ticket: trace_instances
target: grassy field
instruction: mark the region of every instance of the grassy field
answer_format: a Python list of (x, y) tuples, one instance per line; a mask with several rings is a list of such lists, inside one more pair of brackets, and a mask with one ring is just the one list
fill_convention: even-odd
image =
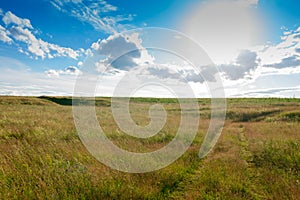
[[(300, 199), (300, 99), (228, 99), (227, 117), (221, 137), (211, 153), (204, 160), (198, 157), (199, 150), (209, 124), (210, 106), (209, 99), (199, 99), (201, 119), (197, 135), (193, 143), (185, 154), (171, 165), (158, 171), (142, 174), (130, 174), (113, 170), (99, 162), (90, 155), (82, 144), (76, 132), (72, 114), (72, 101), (68, 98), (40, 97), (0, 97), (0, 199), (281, 199)], [(149, 124), (148, 108), (155, 103), (160, 103), (165, 106), (168, 114), (167, 124), (159, 134), (149, 139), (135, 139), (126, 135), (119, 130), (112, 117), (109, 98), (97, 98), (96, 103), (96, 109), (99, 121), (108, 137), (116, 144), (125, 149), (138, 152), (148, 152), (162, 147), (172, 140), (177, 130), (180, 119), (180, 111), (177, 100), (171, 99), (146, 99), (138, 98), (130, 100), (134, 120), (141, 125)]]

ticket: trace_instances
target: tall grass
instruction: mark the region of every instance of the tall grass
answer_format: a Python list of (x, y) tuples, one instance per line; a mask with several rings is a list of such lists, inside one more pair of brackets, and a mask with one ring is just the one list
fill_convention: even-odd
[[(75, 128), (72, 114), (71, 99), (67, 97), (56, 98), (52, 97), (0, 97), (0, 199), (298, 199), (300, 195), (300, 176), (299, 172), (300, 160), (300, 126), (297, 113), (300, 105), (299, 99), (228, 99), (228, 115), (222, 135), (214, 149), (205, 159), (199, 159), (198, 152), (209, 125), (210, 99), (199, 99), (201, 118), (198, 133), (193, 144), (183, 156), (168, 167), (155, 172), (140, 174), (130, 174), (113, 170), (94, 159), (85, 148), (80, 141)], [(138, 152), (148, 152), (163, 147), (171, 141), (175, 134), (180, 121), (180, 111), (177, 100), (171, 99), (150, 99), (136, 98), (131, 100), (133, 118), (140, 126), (149, 124), (148, 110), (149, 106), (158, 103), (163, 104), (167, 110), (168, 118), (167, 124), (157, 136), (147, 139), (139, 139), (128, 136), (119, 130), (112, 117), (109, 98), (96, 98), (96, 110), (99, 122), (106, 134), (114, 143), (127, 150)]]

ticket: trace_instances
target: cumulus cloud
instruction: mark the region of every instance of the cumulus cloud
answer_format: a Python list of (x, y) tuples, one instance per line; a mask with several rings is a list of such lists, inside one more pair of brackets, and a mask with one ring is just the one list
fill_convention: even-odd
[(205, 81), (209, 82), (213, 82), (217, 79), (215, 79), (215, 75), (217, 72), (213, 66), (205, 66), (201, 67), (201, 71), (199, 71), (195, 70), (192, 66), (188, 65), (184, 65), (168, 64), (152, 63), (154, 64), (145, 64), (136, 68), (132, 69), (134, 70), (132, 71), (138, 75), (142, 75), (142, 77), (147, 77), (158, 78), (158, 79), (166, 81), (167, 80), (173, 82), (192, 83), (190, 82), (197, 83), (204, 83)]
[(56, 57), (68, 57), (76, 60), (79, 55), (79, 52), (67, 47), (62, 47), (56, 44), (49, 43), (43, 40), (36, 37), (34, 33), (34, 29), (28, 19), (23, 19), (18, 17), (9, 11), (5, 13), (2, 19), (6, 27), (0, 26), (0, 41), (7, 43), (13, 43), (14, 40), (18, 42), (22, 42), (27, 46), (27, 50), (20, 49), (19, 51), (29, 55), (30, 54), (36, 58), (40, 58), (39, 57), (43, 59), (48, 58), (50, 59)]
[(265, 65), (265, 67), (269, 67), (282, 69), (283, 68), (295, 67), (300, 66), (300, 56), (294, 55), (287, 57), (282, 59), (279, 63), (269, 64), (270, 65)]
[(237, 58), (235, 62), (230, 64), (223, 64), (218, 66), (221, 72), (224, 72), (226, 78), (228, 78), (232, 80), (237, 80), (243, 78), (247, 75), (249, 75), (250, 72), (255, 70), (258, 66), (260, 61), (258, 57), (256, 52), (253, 52), (249, 50), (245, 50), (241, 51)]
[(300, 27), (295, 30), (290, 30), (284, 32), (280, 42), (276, 44), (270, 44), (258, 47), (255, 47), (250, 50), (246, 50), (241, 52), (235, 60), (235, 61), (229, 64), (224, 64), (218, 65), (220, 70), (224, 75), (227, 80), (237, 80), (245, 78), (248, 79), (254, 79), (263, 76), (273, 75), (280, 74), (292, 74), (299, 73), (300, 63)]
[(49, 77), (56, 77), (56, 78), (61, 76), (62, 75), (69, 75), (76, 76), (80, 74), (80, 70), (76, 67), (74, 66), (70, 66), (68, 67), (63, 70), (56, 70), (52, 69), (45, 71), (45, 74)]
[[(43, 73), (35, 72), (23, 69), (8, 68), (8, 63), (4, 63), (5, 68), (1, 68), (0, 79), (0, 95), (33, 96), (49, 95), (54, 96), (71, 96), (73, 92), (74, 85), (76, 78), (75, 76), (62, 76), (58, 78), (52, 78), (48, 77)], [(1, 64), (6, 61), (1, 58)], [(11, 59), (18, 63), (21, 62), (13, 59)]]
[(32, 29), (34, 28), (32, 26), (30, 20), (26, 19), (23, 19), (19, 17), (12, 13), (13, 12), (8, 11), (3, 17), (2, 20), (6, 26), (12, 24), (16, 25), (20, 27)]
[[(166, 65), (155, 63), (155, 59), (149, 54), (147, 50), (143, 48), (141, 39), (137, 36), (136, 37), (118, 34), (115, 34), (104, 40), (100, 40), (92, 45), (92, 48), (100, 55), (102, 55), (106, 58), (97, 63), (98, 68), (102, 69), (112, 62), (112, 67), (121, 70), (128, 71), (136, 67), (148, 68), (142, 74), (151, 75), (161, 79), (175, 79), (187, 81), (187, 82), (202, 83), (206, 81), (213, 81), (216, 71), (212, 71), (213, 67), (202, 67), (200, 72), (198, 72), (193, 69), (185, 69), (185, 67), (179, 64), (170, 65)], [(237, 57), (233, 61), (226, 64), (221, 64), (217, 66), (225, 79), (223, 80), (233, 81), (242, 80), (247, 81), (255, 79), (260, 76), (275, 72), (271, 71), (267, 69), (278, 69), (282, 72), (277, 71), (275, 73), (287, 73), (287, 68), (293, 68), (295, 69), (300, 66), (300, 28), (296, 29), (298, 30), (286, 32), (282, 38), (282, 40), (279, 44), (266, 46), (259, 48), (254, 48), (250, 50), (246, 50), (240, 51)], [(143, 59), (146, 53), (149, 59)], [(297, 72), (297, 70), (292, 70), (293, 74)]]
[(281, 41), (279, 44), (273, 45), (269, 45), (264, 48), (260, 51), (258, 51), (259, 55), (260, 59), (261, 57), (263, 67), (265, 67), (270, 68), (268, 67), (280, 69), (300, 66), (300, 50), (299, 52), (300, 46), (300, 26), (297, 30), (293, 31), (288, 31), (283, 34), (285, 35), (281, 37)]
[(234, 63), (228, 64), (218, 65), (217, 67), (219, 71), (213, 66), (202, 66), (200, 71), (195, 70), (192, 66), (188, 66), (169, 64), (155, 64), (142, 66), (147, 73), (142, 73), (147, 75), (154, 76), (160, 79), (172, 79), (177, 81), (188, 82), (200, 83), (209, 82), (215, 82), (215, 75), (220, 72), (223, 76), (225, 81), (227, 80), (234, 81), (253, 78), (252, 75), (259, 66), (260, 61), (256, 53), (248, 50), (245, 50), (240, 52)]
[(91, 24), (94, 28), (98, 30), (102, 30), (108, 33), (116, 33), (122, 30), (126, 25), (122, 24), (125, 21), (130, 21), (133, 19), (132, 15), (125, 16), (121, 15), (113, 16), (109, 16), (109, 13), (117, 11), (117, 7), (110, 4), (103, 0), (51, 0), (51, 4), (60, 11), (65, 13), (76, 18), (82, 22)]
[(164, 64), (156, 62), (155, 59), (142, 44), (143, 41), (140, 38), (138, 33), (134, 33), (132, 34), (117, 34), (109, 36), (107, 39), (100, 40), (92, 44), (91, 47), (94, 51), (93, 56), (100, 55), (105, 57), (95, 63), (96, 71), (100, 72), (104, 72), (105, 75), (118, 73), (118, 70), (125, 71), (144, 77), (151, 76), (152, 78), (156, 78), (164, 80), (187, 82), (203, 83), (205, 81), (215, 81), (215, 77), (216, 72), (214, 67), (208, 66), (202, 66), (200, 73), (187, 63), (185, 64), (172, 64), (166, 63)]
[(80, 71), (77, 67), (73, 66), (70, 66), (65, 69), (65, 74), (73, 75), (77, 75), (81, 72)]
[(0, 25), (0, 41), (4, 42), (5, 43), (11, 43), (14, 41), (8, 36), (10, 35), (9, 31), (8, 31), (3, 27)]
[(148, 67), (147, 71), (149, 72), (149, 75), (151, 75), (157, 78), (165, 80), (166, 79), (170, 79), (174, 81), (189, 82), (203, 83), (205, 81), (201, 73), (194, 72), (196, 71), (194, 70), (179, 70), (175, 71), (172, 69), (167, 65), (158, 65), (154, 67)]
[(69, 57), (75, 59), (79, 56), (78, 52), (74, 51), (73, 49), (64, 47), (60, 47), (59, 45), (49, 43), (35, 37), (35, 35), (29, 30), (25, 28), (12, 26), (12, 28), (8, 29), (8, 30), (12, 36), (16, 41), (25, 42), (23, 43), (27, 44), (28, 49), (27, 49), (29, 52), (37, 57), (41, 57), (42, 59), (46, 58), (46, 57), (50, 59), (56, 57), (62, 57), (60, 56)]
[(80, 67), (83, 66), (83, 62), (81, 61), (80, 61), (76, 64)]
[(51, 69), (46, 71), (45, 70), (45, 74), (49, 77), (59, 77), (60, 74), (59, 71)]
[(119, 69), (128, 69), (133, 67), (137, 65), (134, 59), (136, 59), (140, 58), (141, 54), (137, 46), (134, 42), (130, 41), (128, 37), (118, 34), (120, 35), (115, 35), (111, 36), (106, 40), (102, 40), (96, 50), (99, 54), (107, 56), (110, 62), (111, 61), (112, 62), (112, 66)]
[(92, 44), (92, 49), (96, 52), (94, 53), (107, 57), (101, 61), (101, 64), (111, 65), (113, 67), (117, 69), (124, 70), (128, 70), (135, 67), (139, 64), (148, 63), (152, 63), (154, 58), (150, 56), (147, 51), (142, 45), (142, 41), (139, 38), (138, 34), (134, 33), (130, 35), (118, 34), (112, 35), (105, 39)]
[(183, 77), (173, 69), (172, 71), (171, 68), (169, 65), (161, 65), (157, 64), (155, 65), (148, 66), (143, 70), (145, 70), (144, 74), (146, 75), (150, 75), (160, 79), (174, 79), (179, 81), (179, 80), (183, 79)]
[[(95, 49), (97, 52), (103, 55), (107, 55), (109, 57), (114, 57), (119, 56), (131, 51), (138, 49), (137, 45), (133, 42), (129, 40), (129, 37), (124, 36), (126, 35), (119, 34), (115, 34), (117, 35), (113, 35), (104, 40), (101, 40), (99, 44), (97, 49)], [(139, 52), (138, 55), (135, 57), (139, 57), (140, 56)]]

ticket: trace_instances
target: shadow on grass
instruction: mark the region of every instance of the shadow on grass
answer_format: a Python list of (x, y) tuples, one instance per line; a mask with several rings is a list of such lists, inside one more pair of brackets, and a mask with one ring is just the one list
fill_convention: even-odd
[(227, 112), (227, 119), (230, 119), (234, 121), (232, 122), (243, 122), (256, 121), (260, 121), (264, 120), (267, 117), (274, 114), (279, 113), (280, 113), (280, 110), (279, 110), (275, 109), (277, 110), (263, 111), (257, 111), (245, 113), (246, 112), (237, 112), (231, 111)]
[(72, 106), (72, 98), (59, 97), (55, 97), (41, 96), (42, 97), (38, 97), (38, 98), (47, 100), (55, 103), (60, 105), (67, 106)]
[[(42, 97), (38, 97), (38, 98), (50, 101), (63, 106), (72, 106), (72, 104), (73, 102), (71, 97), (57, 97), (41, 96)], [(95, 98), (95, 104), (96, 106), (100, 106), (109, 107), (111, 104), (111, 102), (109, 98)], [(88, 103), (86, 99), (83, 100), (84, 104), (87, 104), (92, 105), (94, 103), (93, 99), (89, 100), (91, 101), (89, 102)], [(90, 103), (92, 104), (89, 104)]]

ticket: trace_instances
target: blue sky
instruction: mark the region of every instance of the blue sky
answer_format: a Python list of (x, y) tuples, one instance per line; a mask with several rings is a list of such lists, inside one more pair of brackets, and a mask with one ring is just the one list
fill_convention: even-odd
[[(219, 69), (222, 78), (226, 96), (249, 97), (265, 97), (269, 96), (282, 97), (300, 97), (300, 13), (298, 9), (300, 3), (295, 0), (230, 0), (226, 1), (216, 0), (166, 0), (162, 1), (154, 0), (149, 1), (131, 0), (122, 1), (113, 0), (15, 0), (13, 1), (0, 1), (0, 95), (72, 95), (76, 78), (84, 68), (84, 62), (92, 52), (99, 52), (99, 62), (105, 65), (113, 53), (104, 50), (122, 51), (122, 48), (137, 47), (144, 50), (135, 55), (130, 55), (115, 64), (100, 84), (105, 88), (99, 95), (110, 95), (122, 75), (133, 72), (131, 67), (135, 69), (142, 63), (151, 63), (152, 69), (147, 71), (148, 75), (155, 76), (165, 81), (176, 78), (168, 68), (173, 68), (178, 73), (182, 73), (187, 82), (191, 84), (197, 97), (206, 96), (203, 80), (193, 78), (201, 75), (184, 68), (185, 62), (175, 62), (176, 58), (163, 59), (163, 54), (148, 51), (142, 47), (146, 45), (147, 38), (140, 35), (131, 35), (128, 40), (116, 34), (137, 28), (156, 27), (166, 28), (178, 31), (190, 37), (202, 47)], [(144, 96), (164, 96), (164, 91), (149, 90), (141, 92)], [(158, 62), (165, 59), (165, 63)], [(107, 46), (107, 43), (115, 46)]]

